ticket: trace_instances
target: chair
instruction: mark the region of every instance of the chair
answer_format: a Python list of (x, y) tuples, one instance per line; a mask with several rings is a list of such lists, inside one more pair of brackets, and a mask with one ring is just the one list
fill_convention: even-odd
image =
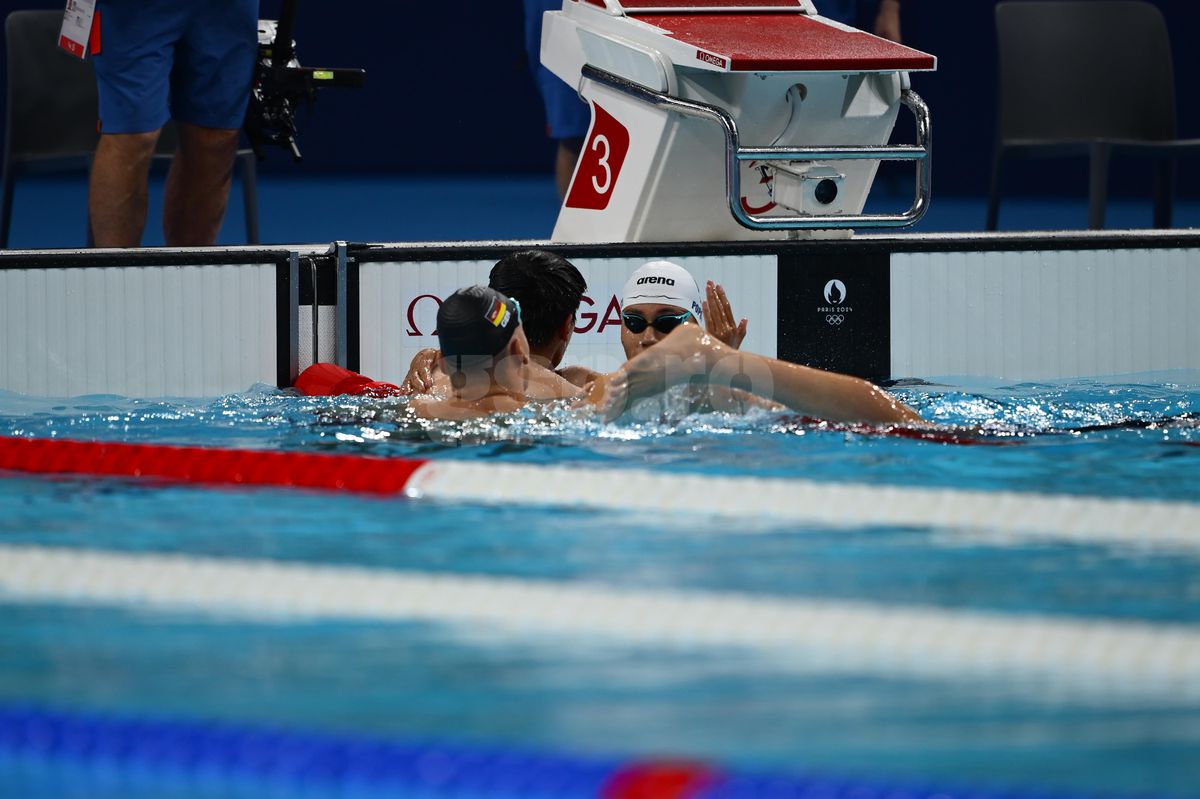
[[(97, 131), (97, 92), (91, 63), (66, 55), (57, 47), (63, 12), (59, 10), (25, 10), (10, 12), (5, 21), (7, 53), (7, 111), (2, 193), (0, 197), (0, 248), (8, 247), (15, 177), (22, 175), (88, 171), (100, 136)], [(251, 150), (238, 150), (236, 165), (243, 191), (247, 240), (251, 245), (259, 243), (255, 156)], [(173, 158), (177, 138), (171, 125), (166, 126), (156, 148), (155, 161)]]
[(1002, 165), (1006, 158), (1086, 156), (1090, 159), (1089, 200), (1089, 228), (1104, 228), (1109, 163), (1113, 154), (1154, 158), (1154, 226), (1171, 227), (1176, 157), (1200, 153), (1200, 139), (1176, 140), (1175, 90), (1170, 42), (1163, 16), (1153, 4), (1136, 0), (1027, 0), (997, 4), (996, 17), (999, 48), (999, 87), (997, 131), (987, 215), (987, 230), (997, 228)]

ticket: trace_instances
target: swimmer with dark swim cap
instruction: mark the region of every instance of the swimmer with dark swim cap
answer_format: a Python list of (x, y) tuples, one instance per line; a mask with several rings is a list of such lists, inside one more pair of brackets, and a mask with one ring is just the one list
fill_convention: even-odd
[(452, 376), (461, 375), (464, 369), (486, 365), (511, 341), (521, 326), (520, 307), (515, 300), (485, 286), (473, 286), (454, 292), (439, 308), (437, 316), (438, 337), (444, 363), (448, 366), (447, 372)]
[(437, 316), (437, 326), (440, 349), (440, 368), (449, 377), (450, 394), (444, 398), (415, 399), (413, 405), (418, 414), (429, 418), (450, 419), (474, 418), (496, 412), (509, 412), (519, 409), (533, 399), (546, 399), (530, 392), (532, 367), (529, 344), (521, 323), (521, 309), (516, 300), (488, 287), (477, 285), (456, 291), (442, 303)]
[[(559, 367), (574, 332), (577, 312), (587, 286), (580, 271), (564, 257), (545, 250), (526, 250), (507, 255), (495, 264), (489, 276), (489, 287), (521, 303), (523, 316), (522, 323), (529, 345), (534, 368), (531, 372), (534, 394), (541, 398), (569, 397), (580, 394), (580, 387), (590, 380), (590, 374), (580, 367)], [(413, 359), (402, 387), (405, 393), (448, 395), (450, 387), (446, 376), (440, 369), (439, 350), (423, 349)]]

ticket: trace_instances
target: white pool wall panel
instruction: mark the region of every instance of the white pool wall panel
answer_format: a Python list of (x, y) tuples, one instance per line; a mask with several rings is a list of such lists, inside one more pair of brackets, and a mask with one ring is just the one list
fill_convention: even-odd
[(211, 396), (246, 390), (256, 383), (275, 384), (277, 372), (276, 319), (276, 265), (229, 265), (8, 269), (0, 270), (0, 387), (19, 393), (65, 397), (100, 393), (139, 397), (174, 396)]
[(893, 377), (974, 376), (1026, 381), (1061, 379), (1065, 376), (1106, 376), (1167, 370), (1200, 370), (1200, 324), (1195, 313), (1200, 301), (1200, 251), (1189, 249), (1088, 249), (1064, 251), (999, 251), (894, 253), (891, 259), (891, 355)]

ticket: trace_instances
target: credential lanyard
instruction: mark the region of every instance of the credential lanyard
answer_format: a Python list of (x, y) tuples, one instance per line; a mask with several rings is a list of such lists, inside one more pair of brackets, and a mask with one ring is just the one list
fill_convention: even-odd
[(59, 47), (74, 56), (81, 59), (85, 58), (88, 51), (89, 38), (91, 34), (96, 7), (96, 0), (67, 0), (59, 42)]

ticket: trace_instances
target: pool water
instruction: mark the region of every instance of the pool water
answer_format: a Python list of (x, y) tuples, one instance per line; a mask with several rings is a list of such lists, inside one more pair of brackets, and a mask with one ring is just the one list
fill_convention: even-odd
[[(421, 738), (602, 756), (691, 758), (734, 769), (892, 777), (935, 783), (1105, 793), (1200, 797), (1200, 699), (1049, 691), (1017, 681), (799, 669), (755, 651), (415, 622), (256, 620), (184, 609), (169, 612), (80, 602), (27, 600), (0, 595), (0, 702), (406, 739)], [(1140, 546), (1005, 539), (923, 527), (844, 529), (686, 514), (665, 517), (614, 510), (481, 506), (282, 490), (214, 490), (121, 480), (10, 475), (0, 481), (0, 545), (150, 553), (595, 585), (611, 589), (728, 594), (1066, 619), (1131, 622), (1194, 630), (1200, 622), (1200, 549), (1164, 552)], [(1200, 374), (1166, 373), (1104, 380), (1012, 385), (949, 378), (894, 388), (928, 420), (969, 429), (968, 444), (914, 440), (817, 425), (779, 414), (652, 414), (606, 424), (564, 408), (537, 409), (465, 426), (416, 423), (402, 401), (296, 397), (265, 386), (215, 400), (88, 397), (55, 400), (0, 393), (0, 435), (159, 443), (798, 478), (836, 483), (1049, 493), (1195, 503), (1200, 474)], [(17, 779), (0, 758), (0, 794)]]

